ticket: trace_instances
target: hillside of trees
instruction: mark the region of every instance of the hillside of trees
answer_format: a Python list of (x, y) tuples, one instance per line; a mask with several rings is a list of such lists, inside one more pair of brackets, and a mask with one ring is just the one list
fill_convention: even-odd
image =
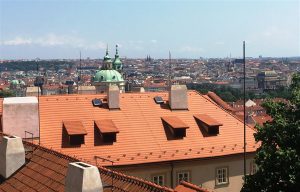
[(60, 69), (65, 68), (71, 67), (76, 64), (74, 62), (66, 61), (48, 61), (43, 60), (39, 61), (13, 61), (6, 63), (4, 63), (0, 64), (0, 71), (25, 71), (25, 72), (33, 70), (37, 70), (37, 65), (39, 65), (39, 68), (51, 69), (57, 71)]
[[(207, 94), (208, 90), (214, 92), (224, 100), (224, 101), (229, 102), (234, 102), (238, 100), (243, 99), (243, 90), (241, 89), (235, 89), (228, 86), (222, 85), (217, 85), (209, 83), (205, 83), (201, 84), (187, 84), (188, 89), (195, 90), (203, 94)], [(264, 93), (260, 94), (256, 94), (252, 92), (246, 90), (246, 99), (252, 99), (273, 98), (283, 98), (288, 99), (289, 97), (289, 89), (284, 87), (279, 88), (281, 89), (265, 91)]]

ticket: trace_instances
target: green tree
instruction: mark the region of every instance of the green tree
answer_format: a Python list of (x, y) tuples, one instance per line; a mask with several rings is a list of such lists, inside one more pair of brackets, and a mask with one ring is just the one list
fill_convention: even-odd
[(293, 75), (293, 81), (290, 88), (290, 103), (275, 103), (268, 100), (264, 105), (268, 114), (272, 115), (273, 121), (265, 124), (263, 127), (257, 127), (257, 133), (254, 135), (257, 142), (261, 142), (261, 145), (257, 151), (255, 161), (258, 166), (258, 171), (253, 175), (246, 176), (245, 183), (242, 189), (243, 192), (262, 191), (268, 191), (275, 192), (280, 191), (293, 192), (300, 191), (300, 74)]
[(14, 97), (15, 95), (16, 94), (12, 91), (8, 90), (0, 90), (0, 98), (9, 97)]

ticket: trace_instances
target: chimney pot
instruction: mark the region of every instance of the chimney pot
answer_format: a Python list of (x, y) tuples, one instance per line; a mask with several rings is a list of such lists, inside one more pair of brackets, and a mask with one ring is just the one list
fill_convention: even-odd
[(98, 168), (94, 166), (81, 162), (72, 162), (74, 163), (69, 163), (68, 168), (67, 174), (65, 182), (65, 191), (68, 192), (103, 192), (103, 187)]
[(120, 95), (120, 91), (117, 85), (110, 85), (108, 89), (108, 103), (109, 109), (119, 109), (120, 107), (120, 101), (119, 103), (120, 99), (119, 97)]
[(2, 141), (0, 144), (0, 175), (6, 179), (9, 177), (18, 170), (21, 166), (25, 164), (25, 152), (21, 137), (11, 136), (4, 136)]
[(169, 103), (171, 110), (177, 110), (188, 109), (188, 104), (187, 89), (186, 85), (172, 85), (169, 94)]

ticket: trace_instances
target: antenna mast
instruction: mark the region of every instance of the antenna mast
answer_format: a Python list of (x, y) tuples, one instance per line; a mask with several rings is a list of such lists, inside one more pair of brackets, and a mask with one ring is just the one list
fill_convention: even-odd
[(171, 72), (172, 68), (171, 61), (171, 54), (169, 50), (169, 70), (168, 81), (168, 85), (171, 90), (172, 81), (171, 83)]
[(81, 67), (82, 69), (81, 62), (81, 50), (80, 53), (80, 58), (79, 63), (80, 61), (79, 66), (80, 70), (79, 68), (79, 74), (77, 84), (77, 91), (79, 94), (79, 85), (81, 81)]
[(81, 82), (81, 71), (82, 67), (81, 62), (81, 50), (80, 53), (80, 65), (79, 78), (79, 82)]

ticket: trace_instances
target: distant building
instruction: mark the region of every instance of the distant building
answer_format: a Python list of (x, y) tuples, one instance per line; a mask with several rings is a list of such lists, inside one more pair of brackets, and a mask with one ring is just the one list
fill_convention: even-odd
[(257, 78), (258, 87), (259, 89), (268, 90), (276, 89), (280, 87), (286, 86), (287, 84), (287, 79), (283, 78), (282, 78), (274, 71), (265, 71), (258, 73)]

